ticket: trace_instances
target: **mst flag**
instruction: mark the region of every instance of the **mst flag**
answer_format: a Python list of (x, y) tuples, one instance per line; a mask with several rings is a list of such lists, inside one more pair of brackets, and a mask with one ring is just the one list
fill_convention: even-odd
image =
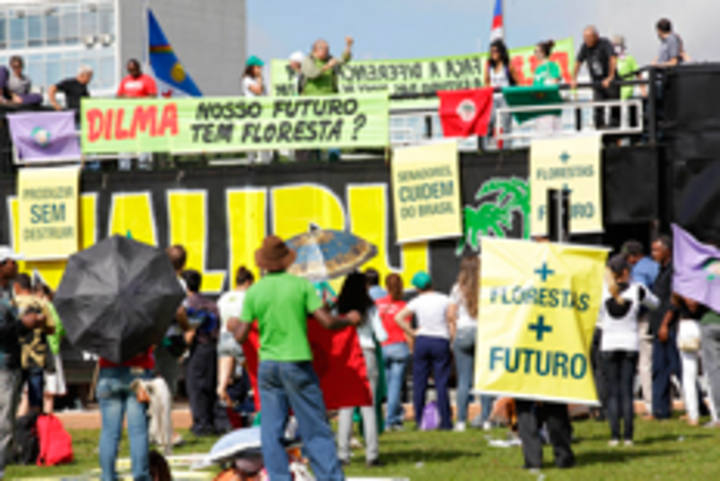
[[(347, 407), (372, 405), (372, 397), (364, 357), (355, 328), (349, 327), (338, 330), (330, 330), (323, 328), (314, 318), (308, 318), (308, 337), (313, 356), (313, 367), (319, 379), (326, 409), (331, 410)], [(256, 321), (247, 340), (243, 345), (248, 372), (255, 396), (256, 409), (260, 410), (260, 399), (258, 385), (258, 373), (260, 340)]]
[(75, 113), (71, 111), (53, 112), (39, 112), (7, 114), (13, 144), (17, 150), (18, 158), (23, 161), (43, 161), (80, 159), (80, 143), (75, 126)]
[(148, 23), (149, 53), (150, 64), (160, 85), (160, 92), (163, 97), (182, 96), (193, 96), (198, 97), (202, 95), (200, 91), (179, 60), (175, 54), (152, 11), (147, 9)]
[(678, 225), (673, 224), (673, 291), (681, 295), (703, 304), (720, 313), (720, 249), (714, 246), (700, 242)]
[(437, 91), (440, 102), (439, 113), (445, 137), (467, 137), (473, 135), (483, 136), (487, 134), (489, 120), (493, 104), (493, 90), (490, 86), (485, 88), (447, 91)]

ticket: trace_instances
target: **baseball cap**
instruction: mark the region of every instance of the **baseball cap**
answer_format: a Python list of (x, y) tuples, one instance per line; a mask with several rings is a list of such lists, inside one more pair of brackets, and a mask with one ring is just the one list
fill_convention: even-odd
[(264, 63), (261, 59), (254, 55), (252, 55), (247, 59), (246, 64), (248, 66), (260, 66), (260, 67), (264, 66)]
[(7, 260), (11, 260), (18, 261), (24, 258), (21, 254), (14, 252), (12, 248), (8, 246), (0, 246), (0, 262), (3, 262)]
[(304, 60), (305, 56), (303, 52), (298, 50), (294, 52), (289, 56), (288, 60), (291, 62), (297, 62), (301, 63)]
[(431, 284), (431, 277), (427, 272), (423, 271), (418, 271), (413, 277), (411, 282), (414, 287), (421, 290), (427, 289)]

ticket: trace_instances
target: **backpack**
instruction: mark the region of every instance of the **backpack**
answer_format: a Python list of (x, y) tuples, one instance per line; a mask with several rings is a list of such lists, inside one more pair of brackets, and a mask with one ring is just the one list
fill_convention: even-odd
[(436, 401), (432, 401), (425, 405), (423, 410), (421, 422), (420, 429), (424, 431), (431, 430), (437, 430), (440, 424), (438, 407)]
[(60, 420), (55, 416), (51, 414), (40, 415), (37, 420), (37, 432), (39, 440), (39, 454), (37, 458), (37, 466), (52, 466), (73, 461), (72, 439), (70, 435), (64, 428)]
[(14, 438), (14, 445), (12, 453), (10, 457), (15, 463), (26, 465), (35, 463), (39, 452), (39, 445), (37, 428), (36, 424), (38, 418), (38, 414), (28, 414), (17, 419), (15, 427)]

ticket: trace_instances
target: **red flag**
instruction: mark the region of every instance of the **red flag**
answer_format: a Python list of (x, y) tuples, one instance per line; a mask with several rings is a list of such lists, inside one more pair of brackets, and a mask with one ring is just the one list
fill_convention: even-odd
[(493, 87), (484, 87), (486, 88), (446, 91), (437, 91), (440, 102), (439, 113), (445, 137), (467, 137), (473, 135), (483, 136), (487, 135), (488, 126), (493, 104)]
[[(338, 330), (327, 330), (313, 318), (308, 318), (308, 337), (313, 355), (313, 367), (320, 381), (326, 409), (332, 410), (348, 407), (373, 405), (364, 357), (355, 328), (349, 327)], [(259, 338), (257, 323), (253, 323), (250, 335), (243, 347), (248, 372), (255, 395), (256, 409), (260, 411), (260, 399), (257, 381)]]

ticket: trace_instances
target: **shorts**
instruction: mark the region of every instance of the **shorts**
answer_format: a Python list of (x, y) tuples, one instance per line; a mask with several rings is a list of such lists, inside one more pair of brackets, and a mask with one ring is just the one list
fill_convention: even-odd
[(244, 354), (241, 345), (236, 340), (233, 334), (228, 331), (221, 332), (219, 341), (217, 347), (218, 356), (222, 357), (226, 357), (226, 356), (244, 360)]
[(45, 387), (44, 389), (46, 394), (50, 394), (56, 396), (63, 396), (67, 394), (67, 390), (62, 361), (59, 353), (52, 355), (52, 362), (54, 362), (55, 369), (53, 373), (45, 372)]

